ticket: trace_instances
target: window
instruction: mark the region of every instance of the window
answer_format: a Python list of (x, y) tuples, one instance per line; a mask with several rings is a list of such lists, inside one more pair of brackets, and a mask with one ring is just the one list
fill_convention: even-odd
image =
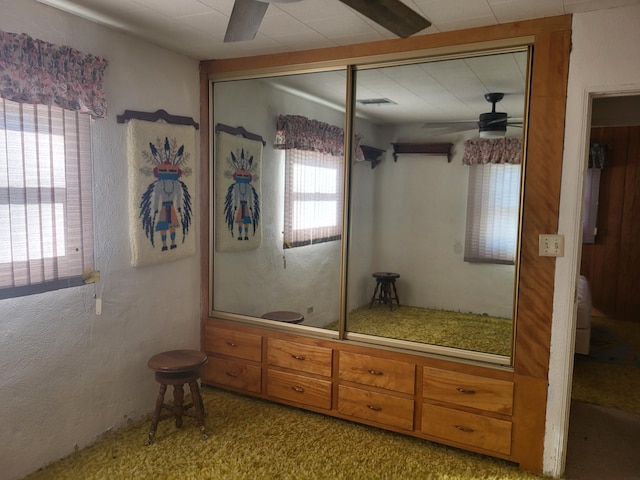
[(343, 182), (343, 157), (321, 152), (293, 149), (287, 149), (285, 156), (285, 215), (284, 248), (290, 248), (341, 239), (343, 200), (342, 186)]
[(520, 187), (521, 181), (519, 164), (489, 164), (482, 164), (470, 165), (464, 259), (468, 262), (507, 264), (511, 265), (515, 264), (515, 260), (517, 241), (520, 198)]
[(81, 276), (85, 268), (93, 268), (93, 236), (90, 131), (90, 116), (54, 106), (22, 104), (0, 99), (0, 249), (0, 298), (19, 296), (81, 284)]

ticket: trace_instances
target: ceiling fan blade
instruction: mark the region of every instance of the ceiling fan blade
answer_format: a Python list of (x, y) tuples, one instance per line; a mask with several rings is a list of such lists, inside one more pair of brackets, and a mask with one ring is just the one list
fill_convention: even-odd
[(399, 0), (340, 0), (340, 1), (402, 38), (408, 37), (430, 26), (431, 22), (407, 6)]
[(235, 1), (224, 38), (224, 42), (232, 42), (253, 40), (263, 19), (269, 4), (258, 0), (235, 0)]

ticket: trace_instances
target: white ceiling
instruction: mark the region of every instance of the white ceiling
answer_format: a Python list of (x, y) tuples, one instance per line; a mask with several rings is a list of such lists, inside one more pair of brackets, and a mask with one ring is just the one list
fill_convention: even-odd
[[(252, 42), (222, 43), (234, 0), (36, 0), (43, 3), (130, 33), (172, 50), (200, 60), (229, 58), (353, 44), (396, 38), (393, 34), (336, 0), (303, 0), (298, 2), (270, 4), (256, 37)], [(402, 0), (405, 4), (431, 21), (433, 25), (419, 34), (426, 34), (506, 23), (520, 20), (640, 4), (640, 0)]]
[[(291, 3), (271, 3), (255, 39), (251, 41), (228, 43), (222, 42), (235, 0), (36, 0), (42, 3), (131, 34), (166, 48), (199, 60), (220, 59), (345, 45), (396, 38), (393, 34), (336, 0), (304, 0)], [(371, 98), (388, 98), (398, 105), (357, 107), (357, 114), (376, 123), (411, 123), (418, 122), (475, 121), (480, 113), (491, 111), (483, 95), (489, 92), (505, 92), (505, 99), (497, 105), (497, 111), (507, 112), (515, 120), (523, 117), (526, 56), (502, 55), (498, 57), (457, 60), (359, 72), (356, 99)], [(639, 4), (640, 0), (402, 0), (405, 4), (431, 21), (433, 25), (417, 35), (512, 22), (520, 20)], [(292, 76), (270, 80), (287, 89), (328, 104), (344, 105), (344, 91), (346, 83), (344, 72), (326, 72), (321, 74)], [(447, 133), (445, 129), (431, 129), (432, 134)]]

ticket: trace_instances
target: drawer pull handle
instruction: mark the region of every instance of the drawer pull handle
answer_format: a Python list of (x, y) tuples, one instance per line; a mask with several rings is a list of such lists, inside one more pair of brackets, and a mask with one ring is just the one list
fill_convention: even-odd
[(377, 406), (373, 405), (367, 405), (367, 408), (374, 411), (382, 411), (382, 407)]
[(466, 394), (475, 394), (476, 392), (475, 390), (467, 389), (460, 387), (456, 389), (461, 393)]
[(459, 425), (455, 425), (455, 428), (461, 431), (468, 433), (473, 433), (474, 431), (474, 429), (472, 428)]
[(235, 343), (230, 341), (226, 341), (226, 344), (231, 347), (236, 347), (239, 345)]
[(370, 374), (379, 376), (383, 375), (383, 372), (381, 371), (374, 370), (372, 369), (368, 369), (368, 371)]
[(292, 357), (297, 360), (305, 360), (305, 356), (301, 356), (293, 354), (291, 354)]
[(235, 378), (239, 376), (235, 373), (231, 372), (226, 372), (226, 374), (227, 376)]
[(296, 392), (300, 393), (304, 393), (304, 388), (303, 388), (299, 386), (293, 386), (290, 388)]

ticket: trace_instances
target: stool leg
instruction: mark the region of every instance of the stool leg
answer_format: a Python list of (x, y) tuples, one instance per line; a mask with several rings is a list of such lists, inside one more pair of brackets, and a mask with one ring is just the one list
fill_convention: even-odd
[(400, 307), (399, 298), (398, 296), (396, 286), (394, 281), (392, 284), (392, 285), (395, 297), (398, 307)]
[(391, 286), (390, 282), (385, 282), (385, 303), (389, 303), (390, 309), (393, 310), (393, 298), (391, 292)]
[(200, 393), (199, 387), (196, 381), (191, 381), (189, 384), (194, 407), (195, 407), (196, 413), (197, 424), (200, 429), (202, 438), (204, 441), (208, 438), (205, 432), (204, 417), (204, 407), (202, 399)]
[(373, 308), (372, 307), (376, 299), (376, 296), (378, 292), (378, 290), (380, 286), (380, 282), (377, 281), (376, 284), (373, 295), (371, 299), (370, 305), (369, 308)]
[(174, 402), (173, 411), (175, 418), (175, 424), (177, 428), (182, 427), (182, 418), (184, 410), (184, 392), (183, 385), (174, 385)]
[(147, 440), (144, 445), (151, 445), (153, 442), (160, 416), (163, 406), (165, 393), (167, 388), (167, 384), (161, 384), (160, 388), (159, 393), (156, 400), (156, 406), (152, 420), (151, 426), (149, 431)]

